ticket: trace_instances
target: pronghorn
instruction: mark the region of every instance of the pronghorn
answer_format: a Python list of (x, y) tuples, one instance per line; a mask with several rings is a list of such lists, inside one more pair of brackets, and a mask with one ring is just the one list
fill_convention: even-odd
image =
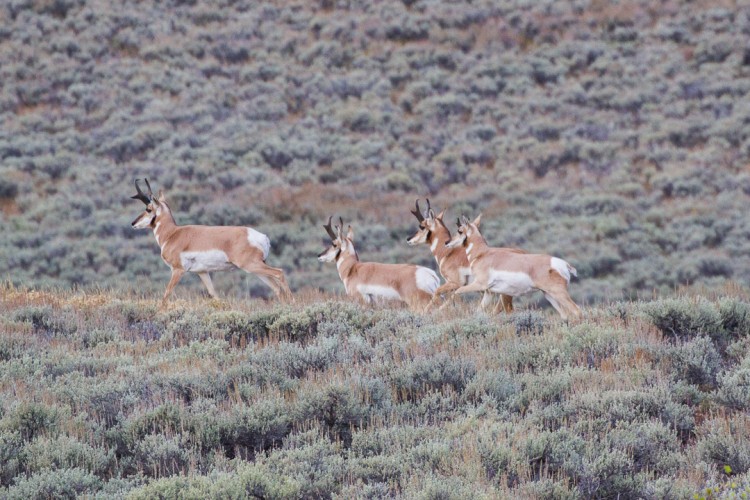
[(458, 221), (458, 231), (445, 246), (449, 248), (464, 247), (474, 279), (472, 283), (457, 289), (455, 293), (460, 294), (477, 291), (487, 291), (515, 296), (523, 295), (535, 290), (540, 290), (565, 321), (569, 316), (578, 317), (582, 314), (579, 308), (570, 297), (567, 289), (571, 275), (578, 276), (575, 268), (560, 258), (539, 254), (521, 254), (502, 248), (489, 247), (479, 230), (481, 214), (471, 223), (465, 217)]
[(336, 262), (339, 275), (345, 286), (347, 294), (351, 296), (359, 296), (369, 304), (376, 298), (401, 300), (407, 303), (410, 308), (422, 310), (430, 303), (439, 283), (439, 278), (435, 272), (425, 267), (408, 264), (389, 264), (369, 262), (360, 262), (353, 241), (354, 234), (350, 224), (346, 235), (343, 234), (343, 220), (339, 217), (340, 225), (335, 226), (335, 233), (331, 225), (332, 216), (324, 227), (332, 240), (331, 245), (317, 257), (320, 262)]
[(291, 293), (282, 270), (268, 266), (265, 262), (270, 249), (270, 241), (267, 236), (250, 227), (223, 226), (177, 225), (162, 191), (154, 198), (149, 182), (145, 178), (148, 194), (142, 191), (136, 178), (135, 183), (137, 194), (131, 198), (141, 200), (147, 207), (131, 224), (134, 229), (151, 228), (161, 249), (161, 257), (171, 269), (171, 277), (162, 300), (166, 300), (185, 272), (197, 273), (212, 299), (217, 296), (208, 272), (226, 270), (238, 267), (257, 276), (274, 291), (277, 297), (291, 298)]
[[(415, 210), (410, 211), (417, 219), (419, 223), (419, 230), (411, 237), (407, 239), (407, 243), (412, 246), (420, 244), (428, 244), (433, 255), (438, 265), (440, 273), (446, 282), (437, 289), (434, 296), (434, 300), (438, 299), (441, 294), (451, 293), (461, 287), (470, 283), (472, 279), (471, 271), (466, 253), (463, 248), (449, 248), (444, 245), (451, 239), (450, 231), (443, 221), (445, 210), (436, 215), (427, 198), (427, 212), (423, 215), (419, 206), (419, 199), (415, 203)], [(501, 294), (501, 301), (497, 305), (494, 312), (498, 313), (501, 306), (508, 313), (513, 312), (513, 296)], [(526, 253), (522, 250), (510, 248), (506, 249), (518, 253)], [(489, 296), (482, 302), (486, 304), (489, 300)], [(491, 294), (487, 290), (484, 295)]]

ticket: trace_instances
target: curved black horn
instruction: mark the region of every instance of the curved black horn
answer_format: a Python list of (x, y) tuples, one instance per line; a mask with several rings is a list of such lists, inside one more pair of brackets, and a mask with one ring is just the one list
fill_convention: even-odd
[[(130, 198), (135, 199), (142, 201), (144, 204), (149, 205), (151, 202), (151, 197), (145, 194), (141, 189), (139, 185), (139, 179), (135, 179), (135, 186), (138, 193)], [(145, 182), (148, 184), (148, 181)], [(150, 192), (150, 185), (149, 190)]]
[(418, 203), (419, 202), (418, 198), (415, 202), (415, 210), (410, 211), (417, 219), (420, 223), (424, 220), (424, 218), (422, 214)]
[(462, 224), (460, 219), (461, 218), (457, 217), (457, 221), (456, 222), (458, 227), (461, 227)]
[(331, 225), (332, 216), (330, 216), (327, 224), (323, 226), (332, 240), (335, 240), (337, 237), (332, 228)]
[(433, 218), (435, 217), (435, 214), (431, 206), (429, 198), (426, 199), (427, 203), (427, 208), (426, 213), (428, 217)]
[(148, 194), (149, 198), (153, 199), (153, 194), (152, 189), (147, 178), (144, 178), (144, 180), (146, 184), (148, 190)]

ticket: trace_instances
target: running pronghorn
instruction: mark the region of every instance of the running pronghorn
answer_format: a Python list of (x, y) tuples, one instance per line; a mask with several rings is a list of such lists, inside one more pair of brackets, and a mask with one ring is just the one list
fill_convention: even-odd
[(571, 275), (577, 276), (575, 268), (560, 258), (539, 254), (521, 254), (502, 248), (489, 247), (479, 230), (481, 214), (471, 223), (465, 217), (458, 221), (458, 231), (446, 245), (449, 248), (464, 247), (474, 279), (473, 282), (456, 290), (455, 293), (460, 294), (477, 291), (482, 292), (487, 291), (515, 296), (523, 295), (535, 290), (540, 290), (565, 321), (571, 316), (578, 317), (582, 314), (579, 308), (570, 297), (567, 290)]
[(257, 276), (272, 289), (277, 296), (287, 298), (291, 297), (291, 293), (282, 270), (265, 264), (270, 248), (270, 241), (267, 236), (250, 227), (222, 226), (177, 225), (162, 191), (154, 198), (149, 182), (145, 178), (148, 194), (142, 191), (136, 178), (135, 183), (137, 194), (131, 198), (141, 200), (147, 207), (131, 224), (134, 229), (151, 228), (161, 249), (161, 257), (171, 269), (172, 273), (162, 300), (166, 300), (185, 272), (196, 272), (212, 298), (217, 296), (208, 272), (226, 270), (238, 267)]
[[(407, 243), (412, 246), (420, 244), (428, 244), (433, 255), (438, 265), (440, 273), (446, 282), (437, 289), (433, 300), (437, 300), (443, 294), (448, 294), (470, 283), (472, 279), (471, 271), (466, 253), (463, 248), (449, 248), (445, 245), (451, 238), (450, 231), (443, 221), (444, 210), (437, 214), (431, 208), (429, 199), (427, 199), (427, 211), (422, 215), (418, 200), (415, 203), (415, 210), (410, 211), (417, 219), (419, 223), (419, 230), (411, 237), (407, 239)], [(501, 294), (501, 301), (496, 306), (494, 312), (498, 313), (501, 306), (509, 314), (513, 309), (513, 296)], [(491, 292), (485, 291), (484, 305), (489, 301)], [(518, 253), (524, 253), (522, 250), (511, 248), (506, 249)]]
[(408, 264), (389, 264), (369, 262), (360, 262), (353, 241), (354, 234), (351, 226), (348, 227), (347, 235), (343, 235), (343, 220), (339, 218), (340, 225), (335, 226), (335, 233), (331, 225), (332, 216), (324, 227), (332, 241), (331, 245), (317, 257), (320, 262), (336, 262), (339, 275), (345, 286), (347, 294), (351, 296), (359, 296), (370, 304), (375, 298), (386, 299), (396, 299), (407, 303), (410, 308), (422, 310), (430, 303), (439, 284), (439, 278), (435, 272), (425, 267)]

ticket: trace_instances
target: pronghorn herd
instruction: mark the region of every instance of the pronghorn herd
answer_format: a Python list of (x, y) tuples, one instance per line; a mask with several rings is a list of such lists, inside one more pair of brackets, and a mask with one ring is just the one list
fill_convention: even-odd
[[(443, 221), (444, 211), (436, 215), (427, 199), (427, 210), (423, 214), (417, 201), (412, 212), (419, 222), (418, 232), (406, 240), (409, 245), (428, 244), (445, 282), (442, 286), (438, 274), (426, 267), (409, 264), (389, 264), (360, 261), (354, 245), (354, 233), (350, 224), (344, 233), (343, 219), (339, 218), (339, 224), (331, 226), (332, 216), (324, 227), (331, 240), (330, 246), (317, 257), (320, 262), (335, 262), (347, 294), (371, 303), (376, 300), (401, 300), (413, 309), (423, 311), (433, 306), (440, 298), (472, 292), (483, 292), (480, 308), (485, 308), (493, 301), (493, 294), (501, 295), (495, 313), (502, 307), (507, 313), (513, 310), (513, 297), (540, 290), (563, 319), (581, 316), (581, 311), (569, 296), (567, 288), (571, 277), (577, 275), (574, 267), (560, 258), (541, 254), (530, 254), (521, 249), (489, 247), (479, 230), (481, 215), (470, 222), (467, 218), (457, 219), (458, 230), (453, 236)], [(232, 226), (177, 225), (162, 191), (155, 197), (147, 178), (145, 194), (135, 179), (137, 194), (131, 197), (143, 202), (147, 208), (131, 224), (133, 228), (151, 228), (161, 251), (161, 257), (171, 270), (171, 278), (162, 299), (166, 300), (185, 272), (197, 273), (212, 298), (216, 295), (209, 273), (238, 267), (257, 276), (281, 299), (292, 298), (283, 270), (265, 264), (271, 246), (269, 238), (253, 228)]]

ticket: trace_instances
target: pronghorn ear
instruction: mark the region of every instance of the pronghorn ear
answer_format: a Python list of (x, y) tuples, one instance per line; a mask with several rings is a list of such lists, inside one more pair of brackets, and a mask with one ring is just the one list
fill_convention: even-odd
[(162, 189), (160, 189), (157, 197), (157, 201), (161, 203), (167, 202), (166, 201), (165, 196)]
[(477, 228), (480, 226), (482, 214), (480, 213), (475, 219), (473, 222), (473, 226), (474, 224)]
[(354, 235), (353, 229), (351, 225), (348, 226), (347, 234), (346, 238), (353, 241)]
[(438, 219), (442, 221), (446, 210), (444, 209), (438, 214), (434, 218)]

